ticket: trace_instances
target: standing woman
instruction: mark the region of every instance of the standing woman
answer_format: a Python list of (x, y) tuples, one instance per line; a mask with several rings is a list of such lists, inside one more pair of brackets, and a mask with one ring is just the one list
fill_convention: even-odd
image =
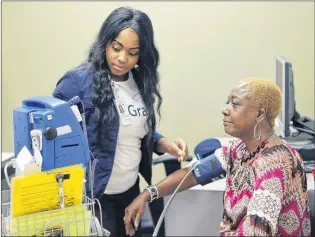
[[(187, 159), (188, 149), (185, 142), (181, 139), (169, 141), (156, 131), (155, 104), (159, 115), (162, 98), (159, 91), (159, 81), (157, 69), (159, 62), (159, 54), (154, 42), (153, 26), (150, 19), (144, 12), (127, 7), (122, 7), (113, 11), (104, 22), (95, 41), (90, 50), (87, 62), (67, 72), (58, 82), (53, 94), (57, 99), (68, 100), (75, 96), (79, 96), (83, 102), (86, 119), (88, 137), (90, 149), (94, 156), (98, 160), (95, 172), (94, 187), (94, 196), (100, 200), (102, 209), (103, 227), (110, 231), (112, 236), (126, 236), (123, 218), (125, 214), (125, 209), (132, 200), (140, 193), (138, 172), (142, 175), (149, 185), (147, 189), (151, 189), (152, 165), (152, 153), (162, 154), (166, 152), (182, 160)], [(136, 235), (141, 234), (137, 230)]]

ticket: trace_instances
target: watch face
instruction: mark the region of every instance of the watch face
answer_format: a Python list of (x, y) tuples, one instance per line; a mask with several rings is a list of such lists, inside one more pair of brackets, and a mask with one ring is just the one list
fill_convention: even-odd
[(151, 202), (156, 199), (158, 198), (158, 192), (157, 188), (153, 185), (150, 185), (145, 188), (145, 189), (149, 191), (151, 198), (152, 199), (148, 202)]

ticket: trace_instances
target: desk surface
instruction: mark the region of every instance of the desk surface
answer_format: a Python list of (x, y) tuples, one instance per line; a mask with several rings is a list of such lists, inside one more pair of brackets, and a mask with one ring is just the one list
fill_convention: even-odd
[[(199, 190), (216, 191), (224, 191), (225, 189), (226, 183), (226, 179), (224, 178), (225, 179), (218, 180), (212, 183), (210, 183), (206, 185), (202, 186), (203, 185), (198, 185), (191, 188), (189, 189), (194, 190)], [(315, 182), (312, 173), (306, 173), (307, 181), (307, 190), (315, 190)]]

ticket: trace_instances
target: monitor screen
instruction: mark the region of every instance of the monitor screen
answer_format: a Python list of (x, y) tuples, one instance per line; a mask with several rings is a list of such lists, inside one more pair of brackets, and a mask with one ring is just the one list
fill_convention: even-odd
[(288, 61), (282, 57), (278, 56), (276, 59), (276, 83), (281, 90), (283, 94), (282, 105), (282, 109), (277, 119), (277, 125), (280, 132), (280, 136), (283, 138), (290, 136), (290, 122), (291, 122), (295, 112), (294, 89), (292, 63)]

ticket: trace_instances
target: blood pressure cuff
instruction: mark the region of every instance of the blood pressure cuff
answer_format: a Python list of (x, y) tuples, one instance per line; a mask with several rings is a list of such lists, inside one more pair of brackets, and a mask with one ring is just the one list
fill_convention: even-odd
[[(215, 181), (226, 177), (226, 170), (225, 160), (220, 157), (221, 155), (221, 149), (222, 148), (218, 149), (212, 154), (198, 161), (199, 163), (196, 167), (192, 172), (196, 179), (198, 183), (199, 184), (204, 185)], [(193, 168), (196, 163), (195, 163), (191, 165)]]
[(202, 141), (195, 147), (194, 152), (195, 156), (198, 157), (198, 156), (202, 159), (212, 154), (218, 149), (222, 147), (221, 144), (220, 140), (219, 140), (215, 138), (210, 138)]

